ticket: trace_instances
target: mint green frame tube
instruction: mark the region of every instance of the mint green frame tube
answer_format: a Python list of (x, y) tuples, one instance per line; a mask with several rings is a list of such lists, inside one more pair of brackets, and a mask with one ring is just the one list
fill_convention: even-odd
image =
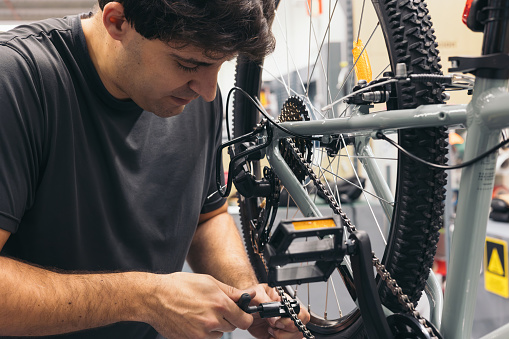
[[(448, 271), (443, 314), (440, 310), (440, 294), (436, 291), (439, 287), (435, 280), (428, 281), (428, 286), (434, 295), (428, 298), (438, 300), (437, 305), (438, 310), (431, 310), (432, 322), (439, 326), (444, 339), (459, 339), (470, 338), (473, 319), (487, 224), (489, 208), (493, 186), (496, 158), (495, 154), (464, 169), (462, 174), (458, 206)], [(467, 126), (468, 132), (464, 160), (472, 159), (498, 143), (501, 129), (509, 126), (509, 95), (507, 91), (507, 81), (495, 80), (477, 79), (472, 103), (468, 105), (428, 105), (409, 110), (386, 111), (344, 118), (303, 122), (285, 122), (280, 125), (297, 134), (321, 136), (344, 133), (359, 136), (374, 136), (376, 131), (435, 126)], [(270, 163), (304, 214), (310, 216), (322, 216), (282, 158), (277, 148), (277, 142), (273, 141), (271, 148), (266, 151)], [(274, 127), (274, 141), (291, 135)], [(509, 336), (509, 327), (492, 332), (498, 335)]]
[[(376, 131), (386, 129), (393, 130), (399, 128), (438, 126), (446, 124), (455, 125), (461, 125), (465, 123), (466, 105), (451, 106), (443, 105), (434, 105), (432, 106), (423, 106), (413, 110), (387, 111), (344, 118), (331, 119), (322, 121), (294, 122), (288, 122), (280, 124), (293, 132), (308, 135), (326, 135), (353, 132), (361, 137), (356, 137), (356, 153), (363, 155), (373, 155), (369, 143), (370, 136)], [(276, 140), (290, 135), (274, 127), (274, 140), (267, 150), (267, 157), (271, 165), (301, 211), (306, 216), (323, 216), (294, 175), (280, 154)], [(430, 272), (425, 291), (430, 305), (430, 319), (436, 326), (440, 326), (442, 306), (443, 300), (440, 287), (434, 273)], [(363, 163), (378, 196), (387, 201), (393, 201), (393, 197), (376, 162), (363, 159)], [(386, 203), (381, 203), (388, 219), (392, 217), (393, 205)]]
[[(489, 209), (494, 182), (497, 154), (496, 152), (485, 159), (463, 169), (461, 177), (455, 225), (451, 247), (441, 331), (445, 339), (462, 339), (471, 337), (472, 326), (475, 310), (476, 296), (480, 278), (480, 271), (483, 256)], [(507, 115), (509, 113), (507, 89), (507, 80), (498, 80), (477, 78), (474, 90), (474, 96), (467, 109), (468, 121), (467, 125), (468, 131), (465, 149), (464, 161), (472, 159), (500, 142), (500, 129), (509, 126)]]

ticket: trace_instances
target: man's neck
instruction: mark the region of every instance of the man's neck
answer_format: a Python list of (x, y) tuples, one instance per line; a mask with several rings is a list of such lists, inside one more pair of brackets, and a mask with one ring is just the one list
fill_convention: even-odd
[(101, 12), (99, 11), (90, 17), (81, 19), (82, 28), (84, 33), (89, 55), (96, 70), (101, 80), (108, 91), (111, 95), (118, 99), (126, 99), (121, 91), (110, 81), (112, 75), (112, 71), (111, 67), (114, 65), (109, 61), (114, 60), (114, 56), (110, 54), (114, 52), (114, 48), (109, 47), (110, 45), (107, 41), (111, 39), (102, 25), (101, 19)]

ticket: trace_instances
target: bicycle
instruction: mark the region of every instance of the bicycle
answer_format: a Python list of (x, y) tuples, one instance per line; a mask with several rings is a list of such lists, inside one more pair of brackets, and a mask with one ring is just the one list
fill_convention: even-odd
[[(387, 49), (389, 65), (371, 80), (364, 47), (359, 43), (356, 48), (355, 73), (360, 80), (356, 85), (346, 80), (334, 93), (330, 88), (333, 83), (326, 66), (334, 53), (332, 39), (334, 24), (331, 20), (322, 28), (323, 38), (316, 37), (318, 29), (312, 25), (313, 1), (306, 1), (309, 20), (308, 43), (314, 47), (306, 51), (308, 63), (304, 79), (298, 71), (301, 67), (298, 60), (285, 55), (286, 66), (271, 65), (270, 60), (251, 62), (238, 58), (233, 109), (233, 138), (222, 147), (229, 147), (231, 158), (227, 187), (218, 187), (222, 195), (228, 195), (233, 179), (238, 190), (242, 226), (248, 254), (259, 278), (274, 285), (286, 285), (285, 292), (292, 297), (298, 297), (309, 309), (314, 297), (296, 290), (301, 283), (313, 283), (330, 277), (344, 280), (343, 290), (338, 292), (330, 278), (325, 284), (325, 304), (329, 303), (329, 288), (336, 294), (349, 295), (357, 304), (347, 305), (348, 310), (325, 311), (323, 316), (311, 308), (312, 318), (304, 333), (309, 338), (379, 338), (466, 338), (470, 337), (495, 168), (501, 128), (509, 126), (504, 107), (508, 102), (509, 2), (499, 0), (467, 1), (471, 13), (465, 17), (471, 30), (484, 30), (483, 55), (477, 58), (453, 58), (455, 71), (474, 72), (476, 77), (441, 75), (437, 46), (425, 0), (372, 0)], [(444, 301), (440, 287), (430, 271), (443, 221), (447, 162), (447, 129), (451, 126), (465, 126), (468, 131)], [(369, 209), (374, 210), (373, 201), (380, 202), (382, 213), (391, 223), (390, 232), (378, 231), (384, 239), (384, 253), (380, 263), (377, 258), (363, 252), (366, 241), (341, 206), (350, 197), (341, 190), (346, 182), (358, 190)], [(265, 111), (259, 98), (262, 84), (270, 75), (283, 90), (277, 108), (282, 110), (277, 120)], [(445, 89), (465, 88), (474, 92), (470, 105), (445, 105)], [(397, 161), (397, 183), (386, 183), (377, 161)], [(289, 21), (287, 1), (275, 1), (279, 6), (274, 24), (282, 33), (289, 32), (278, 27)], [(431, 309), (428, 322), (414, 309), (425, 289)], [(381, 144), (395, 146), (390, 156), (375, 155)], [(328, 18), (334, 18), (339, 1), (329, 1)], [(493, 333), (501, 338), (509, 336), (509, 324)], [(298, 240), (298, 251), (288, 250), (293, 240)], [(378, 273), (376, 280), (370, 278), (373, 263)], [(384, 320), (388, 309), (395, 314), (391, 321)], [(323, 218), (324, 205), (333, 218)], [(283, 40), (283, 50), (289, 50), (290, 42)], [(348, 237), (337, 224), (341, 224), (352, 235)], [(345, 163), (352, 167), (350, 171), (341, 171)], [(276, 214), (286, 205), (282, 218)], [(352, 87), (352, 93), (345, 95), (344, 90)], [(283, 301), (288, 301), (281, 289)]]

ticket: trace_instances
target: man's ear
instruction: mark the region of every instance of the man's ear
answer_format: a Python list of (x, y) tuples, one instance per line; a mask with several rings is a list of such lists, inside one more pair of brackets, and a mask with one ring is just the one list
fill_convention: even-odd
[(118, 40), (122, 40), (123, 37), (130, 28), (130, 24), (126, 20), (124, 14), (124, 9), (123, 5), (117, 2), (108, 2), (104, 7), (102, 15), (103, 24), (109, 34), (113, 39)]

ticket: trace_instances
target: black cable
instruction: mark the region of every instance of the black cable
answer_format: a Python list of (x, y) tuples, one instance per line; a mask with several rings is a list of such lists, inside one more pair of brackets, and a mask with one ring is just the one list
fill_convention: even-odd
[(436, 164), (429, 162), (414, 155), (409, 152), (392, 140), (384, 135), (381, 131), (376, 133), (377, 138), (387, 141), (395, 147), (399, 149), (402, 153), (411, 158), (428, 166), (439, 169), (448, 170), (457, 169), (469, 166), (493, 153), (502, 147), (509, 143), (509, 139), (504, 141), (478, 156), (472, 159), (461, 164), (449, 166)]
[[(291, 131), (281, 126), (269, 115), (267, 113), (262, 106), (258, 99), (256, 100), (248, 93), (241, 88), (235, 86), (230, 89), (227, 97), (226, 110), (227, 110), (226, 117), (226, 125), (228, 136), (228, 140), (231, 140), (228, 116), (229, 103), (231, 94), (235, 91), (239, 91), (247, 98), (248, 98), (262, 115), (277, 128), (291, 136), (307, 140), (316, 141), (320, 141), (320, 138), (304, 135), (299, 134)], [(410, 76), (411, 81), (422, 82), (441, 82), (452, 86), (452, 81), (453, 77), (449, 75), (423, 74), (414, 74)], [(381, 81), (388, 81), (385, 79), (381, 79)]]
[(233, 94), (234, 88), (231, 88), (227, 96), (226, 107), (226, 126), (228, 141), (231, 141), (231, 137), (229, 123), (228, 115), (229, 107), (229, 103), (232, 92)]
[[(273, 119), (269, 114), (267, 114), (259, 102), (254, 99), (254, 98), (241, 88), (234, 86), (229, 92), (227, 99), (227, 108), (228, 110), (229, 100), (231, 95), (233, 91), (238, 91), (248, 98), (262, 115), (277, 128), (286, 133), (294, 137), (295, 137), (307, 140), (316, 141), (320, 141), (322, 138), (318, 138), (299, 134), (291, 131), (286, 128), (281, 126), (275, 121)], [(229, 140), (231, 140), (229, 131), (228, 118), (227, 119), (227, 124), (228, 136)]]
[[(449, 166), (436, 164), (429, 162), (414, 155), (409, 152), (379, 131), (376, 134), (377, 138), (384, 140), (400, 150), (404, 154), (409, 157), (430, 167), (439, 169), (448, 170), (463, 168), (471, 165), (488, 156), (509, 143), (509, 139), (504, 141), (485, 152), (475, 158), (461, 164)], [(294, 137), (315, 141), (319, 141), (322, 139), (298, 134), (291, 131), (281, 126), (273, 120), (271, 116), (267, 114), (257, 101), (250, 96), (249, 94), (239, 87), (233, 87), (228, 94), (227, 103), (228, 104), (231, 93), (236, 90), (239, 91), (251, 101), (262, 115), (277, 128)], [(230, 139), (229, 127), (227, 121), (228, 137)]]

